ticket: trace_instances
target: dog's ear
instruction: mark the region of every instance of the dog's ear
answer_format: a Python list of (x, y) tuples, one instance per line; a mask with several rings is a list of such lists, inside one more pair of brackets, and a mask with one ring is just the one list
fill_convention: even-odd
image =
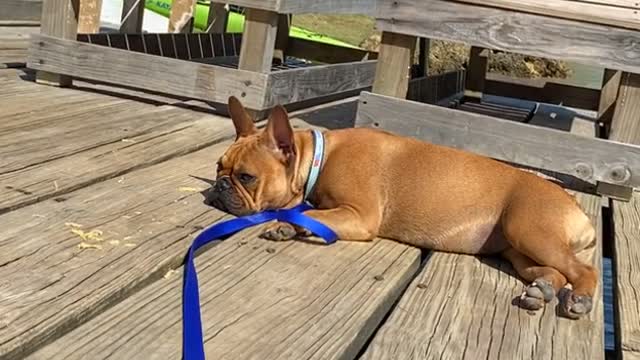
[(263, 143), (274, 150), (281, 152), (287, 160), (292, 158), (296, 153), (293, 130), (290, 124), (289, 118), (286, 110), (282, 105), (277, 105), (271, 112), (263, 135)]
[(228, 100), (228, 110), (234, 125), (236, 132), (236, 140), (241, 137), (244, 137), (255, 133), (256, 129), (252, 118), (246, 111), (240, 101), (236, 97), (232, 96)]

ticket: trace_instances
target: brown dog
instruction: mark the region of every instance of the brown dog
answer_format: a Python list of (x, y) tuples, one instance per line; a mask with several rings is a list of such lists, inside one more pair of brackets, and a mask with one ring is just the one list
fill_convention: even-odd
[[(517, 272), (530, 284), (520, 298), (521, 307), (538, 310), (551, 300), (568, 281), (573, 287), (561, 299), (561, 312), (572, 319), (580, 317), (590, 312), (598, 275), (590, 265), (596, 244), (594, 228), (575, 200), (559, 186), (532, 174), (481, 156), (371, 129), (346, 129), (325, 132), (321, 171), (307, 199), (317, 208), (305, 213), (328, 226), (343, 240), (368, 241), (379, 236), (428, 249), (469, 254), (501, 254), (512, 263)], [(229, 109), (238, 137), (218, 162), (217, 180), (206, 202), (237, 216), (269, 209), (294, 207), (302, 202), (314, 155), (314, 138), (311, 130), (293, 132), (285, 109), (280, 106), (274, 107), (264, 131), (258, 131), (238, 100), (232, 97), (229, 101)], [(275, 223), (268, 226), (263, 236), (272, 240), (286, 240), (310, 233), (286, 223)]]

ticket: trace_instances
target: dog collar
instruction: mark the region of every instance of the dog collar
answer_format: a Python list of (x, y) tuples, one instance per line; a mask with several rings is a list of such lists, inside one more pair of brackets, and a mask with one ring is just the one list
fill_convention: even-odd
[(305, 189), (304, 198), (306, 201), (314, 187), (318, 179), (319, 173), (322, 166), (322, 162), (324, 154), (324, 138), (323, 134), (319, 131), (314, 129), (312, 131), (314, 146), (314, 150), (313, 157), (307, 180)]

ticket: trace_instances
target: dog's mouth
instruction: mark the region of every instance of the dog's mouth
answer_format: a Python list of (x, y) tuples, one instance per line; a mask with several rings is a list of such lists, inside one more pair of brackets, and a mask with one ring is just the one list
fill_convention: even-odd
[(224, 212), (236, 216), (243, 216), (255, 213), (254, 211), (245, 207), (241, 198), (230, 189), (222, 191), (214, 186), (209, 191), (205, 199), (205, 204)]

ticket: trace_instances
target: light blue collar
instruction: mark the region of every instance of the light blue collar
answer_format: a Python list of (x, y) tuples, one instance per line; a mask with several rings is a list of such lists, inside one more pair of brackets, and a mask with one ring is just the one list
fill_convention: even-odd
[(324, 136), (320, 131), (316, 130), (312, 130), (314, 146), (314, 150), (313, 157), (307, 180), (305, 190), (304, 197), (305, 201), (311, 193), (318, 179), (324, 155)]

